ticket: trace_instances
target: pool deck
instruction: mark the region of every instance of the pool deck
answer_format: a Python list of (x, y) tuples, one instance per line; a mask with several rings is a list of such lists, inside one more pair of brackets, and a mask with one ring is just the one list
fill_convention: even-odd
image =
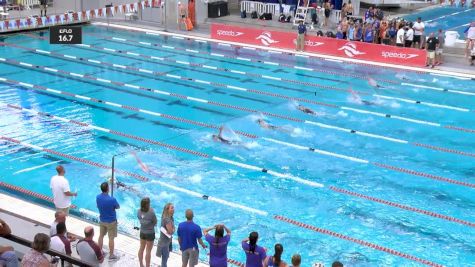
[[(49, 225), (54, 221), (54, 210), (26, 201), (22, 200), (6, 194), (0, 193), (0, 218), (6, 221), (12, 229), (13, 234), (31, 241), (36, 233), (44, 233), (49, 234)], [(122, 257), (118, 261), (108, 262), (107, 257), (100, 266), (125, 267), (139, 266), (137, 255), (139, 247), (139, 242), (138, 237), (134, 237), (118, 233), (118, 237), (115, 239), (116, 253)], [(83, 231), (86, 226), (93, 225), (95, 232), (95, 238), (96, 242), (99, 231), (98, 225), (74, 216), (69, 216), (66, 221), (68, 232), (80, 237), (84, 236)], [(181, 266), (181, 257), (178, 253), (172, 252), (168, 261), (168, 265), (172, 267)], [(16, 245), (8, 240), (0, 239), (2, 244), (12, 244), (20, 253), (24, 254), (29, 248)], [(156, 267), (160, 265), (160, 258), (155, 256), (156, 246), (153, 247), (152, 254), (152, 266)], [(72, 242), (73, 257), (79, 258), (75, 249), (76, 242)], [(199, 262), (198, 267), (204, 267), (209, 265)], [(107, 244), (107, 237), (103, 242)], [(175, 249), (178, 244), (174, 244)]]

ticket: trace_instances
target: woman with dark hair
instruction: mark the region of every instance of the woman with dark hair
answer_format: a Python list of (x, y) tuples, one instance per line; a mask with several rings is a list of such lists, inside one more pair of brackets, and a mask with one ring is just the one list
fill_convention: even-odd
[(244, 239), (242, 242), (242, 247), (246, 255), (246, 267), (263, 267), (263, 263), (266, 258), (266, 252), (264, 248), (257, 245), (258, 236), (258, 232), (251, 232), (249, 236), (249, 238)]
[[(209, 243), (210, 253), (210, 267), (227, 267), (227, 248), (229, 241), (230, 243), (231, 231), (223, 224), (218, 224), (214, 226), (203, 230), (205, 236), (205, 240)], [(208, 232), (214, 229), (216, 234), (212, 237)], [(224, 236), (224, 231), (226, 231), (226, 236)]]
[(172, 236), (175, 231), (174, 220), (173, 216), (174, 214), (174, 205), (171, 203), (167, 203), (164, 207), (162, 212), (161, 223), (160, 234), (160, 238), (157, 245), (157, 251), (156, 255), (161, 258), (161, 267), (167, 267), (167, 259), (168, 261), (170, 251), (172, 251)]
[(50, 246), (50, 237), (43, 233), (36, 234), (32, 243), (32, 249), (25, 253), (21, 261), (21, 267), (51, 267), (50, 262), (44, 253), (49, 250)]
[(157, 223), (157, 218), (153, 208), (150, 207), (150, 200), (147, 196), (141, 200), (140, 207), (137, 213), (137, 216), (140, 222), (140, 247), (138, 253), (140, 267), (143, 267), (143, 258), (144, 250), (146, 250), (145, 261), (145, 266), (149, 267), (151, 259), (151, 251), (153, 247), (153, 243), (155, 238), (155, 232), (154, 228)]
[(287, 267), (288, 265), (281, 259), (283, 251), (283, 246), (280, 244), (275, 244), (274, 251), (275, 249), (274, 255), (272, 256), (268, 256), (264, 261), (264, 267)]

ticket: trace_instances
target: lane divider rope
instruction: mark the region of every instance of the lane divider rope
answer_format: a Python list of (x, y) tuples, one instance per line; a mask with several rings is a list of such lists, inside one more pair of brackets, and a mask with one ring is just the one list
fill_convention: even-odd
[(35, 111), (9, 104), (8, 107), (27, 112), (33, 113), (62, 121), (68, 123), (70, 123), (89, 128), (99, 131), (132, 139), (151, 144), (163, 147), (192, 155), (210, 159), (220, 162), (250, 170), (261, 172), (280, 178), (292, 180), (296, 182), (314, 187), (323, 187), (323, 184), (301, 178), (290, 174), (277, 172), (266, 168), (260, 167), (231, 160), (211, 155), (197, 151), (173, 145), (149, 139), (118, 131), (101, 127), (86, 123), (67, 119), (42, 112)]
[[(102, 79), (89, 75), (75, 73), (46, 67), (37, 65), (33, 65), (28, 68), (43, 70), (58, 75), (72, 76), (78, 79), (85, 79), (99, 83), (113, 84), (117, 86), (125, 87), (132, 89), (144, 91), (190, 101), (201, 103), (252, 113), (261, 113), (265, 115), (286, 120), (307, 124), (327, 129), (331, 129), (367, 137), (384, 140), (397, 143), (414, 145), (428, 149), (465, 156), (475, 157), (474, 153), (465, 152), (447, 148), (439, 147), (432, 145), (413, 142), (410, 142), (406, 140), (379, 135), (331, 125), (292, 117), (284, 115), (261, 111), (244, 107), (217, 102), (205, 99), (188, 96), (174, 93), (131, 84)], [(8, 59), (0, 58), (0, 61), (10, 64), (19, 66), (19, 61)], [(256, 138), (244, 132), (236, 131), (237, 133), (251, 138)]]
[[(374, 163), (376, 166), (417, 176), (429, 178), (450, 183), (469, 187), (473, 187), (473, 184), (459, 181), (448, 178), (436, 176), (424, 173), (383, 164)], [(361, 163), (369, 163), (369, 161), (335, 153), (316, 149), (315, 148), (305, 147), (285, 142), (272, 139), (266, 139), (269, 141), (300, 149), (304, 148), (310, 151), (324, 155), (336, 157)], [(19, 84), (31, 88), (38, 88), (50, 92), (67, 95), (71, 97), (75, 97), (84, 100), (89, 100), (82, 96), (77, 97), (77, 95), (44, 87), (21, 82), (8, 80), (0, 77), (0, 81), (9, 82), (13, 84)], [(323, 186), (320, 184), (287, 174), (283, 174), (262, 168), (260, 172), (266, 172), (274, 176), (278, 177), (291, 179), (297, 182), (318, 187)], [(213, 156), (211, 159), (240, 167), (258, 171), (260, 167), (253, 166), (237, 162), (227, 160)], [(173, 149), (192, 154), (201, 152), (184, 149), (177, 147), (169, 147)], [(100, 100), (95, 101), (99, 103), (108, 103), (115, 107), (122, 107), (118, 104)], [(141, 109), (133, 107), (127, 107), (127, 109), (137, 111)], [(200, 156), (210, 158), (209, 155), (197, 155)], [(445, 149), (444, 148), (442, 151), (451, 152)], [(464, 153), (467, 157), (470, 154)]]
[[(254, 89), (250, 89), (228, 85), (215, 82), (209, 82), (210, 85), (218, 87), (248, 92), (255, 94), (264, 95), (282, 99), (299, 101), (321, 106), (355, 112), (365, 114), (388, 118), (419, 124), (437, 127), (441, 127), (441, 124), (422, 120), (415, 119), (394, 115), (354, 108), (342, 106), (321, 102), (305, 99), (307, 98), (293, 97), (280, 94), (272, 93)], [(136, 72), (140, 72), (150, 74), (154, 76), (163, 76), (186, 81), (191, 81), (197, 83), (201, 83), (196, 79), (169, 74), (128, 66), (126, 66), (126, 69)], [(112, 63), (105, 62), (79, 57), (61, 54), (50, 51), (48, 55), (59, 57), (66, 57), (78, 61), (87, 62), (110, 67), (115, 68)], [(475, 130), (454, 126), (443, 126), (447, 129), (459, 131), (463, 131), (469, 133), (475, 133)], [(11, 44), (0, 43), (0, 45), (16, 47), (22, 49), (30, 50), (35, 53), (42, 53), (35, 49), (30, 49)]]
[[(53, 203), (53, 198), (37, 193), (27, 189), (0, 181), (0, 187), (2, 187), (16, 192), (21, 193), (28, 196), (43, 200), (50, 203)], [(76, 209), (78, 207), (74, 205), (70, 205), (72, 209)]]
[[(177, 186), (170, 184), (157, 180), (153, 180), (152, 182), (175, 191), (181, 192), (188, 195), (222, 204), (231, 207), (243, 210), (264, 216), (268, 216), (268, 213), (260, 210), (214, 197), (209, 196), (205, 194), (200, 193), (186, 189), (180, 186)], [(16, 139), (4, 136), (0, 136), (0, 139), (11, 142), (17, 144), (21, 146), (28, 147), (35, 150), (42, 151), (47, 153), (52, 154), (86, 164), (92, 166), (103, 169), (109, 170), (113, 169), (109, 166), (105, 165), (92, 161), (49, 149), (23, 142)], [(148, 182), (151, 180), (146, 177), (139, 174), (115, 168), (115, 172), (131, 177), (143, 182)]]
[(345, 235), (329, 230), (321, 228), (311, 225), (304, 223), (279, 215), (275, 215), (274, 218), (277, 220), (285, 222), (306, 229), (341, 239), (352, 242), (377, 250), (410, 260), (426, 265), (434, 267), (443, 267), (443, 265), (435, 263), (431, 261), (423, 259), (404, 253), (382, 246), (362, 240)]
[[(288, 67), (296, 69), (306, 70), (310, 71), (314, 73), (317, 72), (329, 74), (334, 75), (345, 76), (355, 78), (366, 79), (367, 77), (363, 75), (349, 74), (351, 73), (332, 71), (321, 68), (300, 68), (300, 66), (283, 63), (275, 62), (271, 62), (263, 60), (253, 59), (236, 56), (226, 55), (201, 50), (197, 53), (218, 57), (221, 58), (234, 59), (249, 62), (271, 65), (275, 66)], [(103, 39), (115, 42), (119, 42), (126, 43), (133, 46), (140, 47), (144, 47), (157, 49), (159, 47), (163, 48), (167, 50), (173, 50), (176, 54), (176, 51), (191, 52), (190, 49), (182, 48), (174, 46), (165, 45), (160, 43), (149, 43), (151, 42), (144, 43), (130, 39), (119, 38), (115, 37), (111, 37), (95, 34), (88, 33), (88, 35), (94, 36)], [(387, 79), (376, 78), (377, 80), (388, 83), (396, 84), (397, 82)], [(194, 57), (198, 57), (200, 56), (191, 55), (187, 54), (187, 56)], [(36, 38), (40, 38), (42, 37), (32, 36), (30, 37)]]
[[(274, 219), (323, 234), (349, 241), (378, 250), (400, 257), (419, 262), (431, 266), (442, 266), (423, 259), (384, 247), (345, 235), (329, 230), (310, 225), (279, 215), (273, 215)], [(0, 136), (0, 139), (18, 144), (19, 145), (32, 148), (38, 150), (57, 155), (70, 159), (89, 164), (90, 165), (102, 168), (111, 169), (110, 167), (87, 160), (52, 150), (44, 148), (27, 143), (8, 137)], [(166, 187), (174, 189), (207, 200), (214, 200), (217, 198), (209, 198), (192, 191), (164, 183), (165, 182), (155, 181), (158, 183)], [(232, 203), (232, 207), (241, 207), (244, 211), (253, 212), (263, 216), (267, 216), (268, 212), (261, 211), (234, 203)], [(131, 172), (114, 169), (119, 173), (123, 173), (134, 178), (138, 178), (142, 181), (148, 181), (148, 178), (142, 176)]]

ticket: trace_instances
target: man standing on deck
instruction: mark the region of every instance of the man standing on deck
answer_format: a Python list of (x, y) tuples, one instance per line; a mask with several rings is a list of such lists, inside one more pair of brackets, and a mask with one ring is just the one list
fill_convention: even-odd
[(69, 215), (69, 209), (71, 205), (71, 196), (77, 196), (77, 192), (74, 193), (70, 192), (70, 188), (68, 180), (64, 177), (65, 173), (65, 169), (61, 164), (56, 167), (57, 174), (51, 178), (50, 183), (50, 187), (52, 191), (53, 195), (53, 201), (57, 211), (63, 211), (67, 215)]
[(98, 241), (99, 248), (102, 250), (103, 246), (103, 240), (105, 235), (108, 234), (109, 242), (109, 260), (118, 260), (119, 256), (114, 254), (114, 240), (117, 235), (117, 229), (118, 225), (117, 222), (116, 209), (120, 209), (120, 206), (116, 199), (108, 194), (109, 190), (109, 186), (107, 182), (103, 182), (100, 187), (102, 193), (97, 196), (96, 199), (97, 206), (99, 210), (100, 216), (100, 231)]
[(305, 41), (305, 35), (307, 30), (303, 20), (301, 19), (298, 26), (298, 31), (297, 44), (296, 51), (304, 51)]

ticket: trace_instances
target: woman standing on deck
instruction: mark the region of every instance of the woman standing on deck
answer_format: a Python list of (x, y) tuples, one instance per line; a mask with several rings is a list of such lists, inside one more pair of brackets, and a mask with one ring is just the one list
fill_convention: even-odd
[(151, 259), (151, 251), (153, 247), (153, 243), (155, 238), (155, 232), (154, 228), (157, 223), (157, 219), (154, 210), (150, 206), (150, 200), (147, 196), (141, 200), (140, 207), (138, 211), (137, 216), (140, 222), (140, 246), (138, 254), (139, 262), (141, 267), (143, 267), (143, 258), (144, 250), (146, 250), (145, 261), (145, 266), (149, 267)]
[(162, 214), (160, 233), (160, 238), (157, 245), (157, 251), (156, 255), (161, 258), (161, 267), (167, 267), (167, 259), (168, 261), (170, 251), (172, 251), (172, 236), (175, 231), (174, 220), (173, 216), (174, 214), (174, 207), (172, 203), (168, 203), (164, 206)]

